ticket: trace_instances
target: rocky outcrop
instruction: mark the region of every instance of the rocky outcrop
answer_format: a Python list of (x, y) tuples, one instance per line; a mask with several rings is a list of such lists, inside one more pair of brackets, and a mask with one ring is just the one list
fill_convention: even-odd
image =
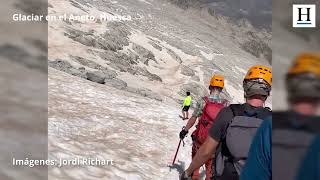
[(146, 65), (149, 65), (149, 61), (151, 60), (155, 62), (156, 64), (157, 62), (153, 53), (150, 51), (141, 46), (134, 43), (132, 44), (132, 48), (140, 57), (140, 61)]
[(147, 77), (150, 81), (157, 81), (162, 82), (161, 76), (160, 78), (158, 75), (157, 75), (150, 72), (144, 67), (142, 67), (144, 68), (140, 67), (137, 66), (133, 68), (128, 71), (130, 73), (134, 75), (139, 75)]
[(181, 74), (188, 76), (195, 76), (195, 71), (189, 67), (184, 65), (182, 65), (181, 68)]
[(107, 52), (99, 53), (99, 54), (101, 58), (105, 60), (110, 62), (109, 65), (110, 66), (115, 69), (120, 71), (121, 72), (127, 72), (133, 75), (139, 75), (147, 77), (149, 80), (154, 81), (158, 81), (162, 82), (162, 79), (157, 75), (150, 72), (144, 67), (137, 66), (136, 55), (135, 57), (132, 53), (130, 56), (126, 54), (122, 53), (113, 53), (109, 51), (105, 51)]
[(175, 60), (180, 64), (182, 63), (182, 58), (181, 60), (180, 56), (178, 56), (175, 52), (170, 49), (167, 49), (167, 53)]
[(162, 47), (155, 42), (153, 41), (149, 41), (149, 45), (150, 44), (156, 49), (160, 51), (162, 51)]
[(81, 57), (75, 56), (71, 56), (72, 60), (84, 66), (94, 69), (100, 70), (104, 70), (106, 68), (102, 66), (95, 62)]
[(74, 29), (68, 29), (65, 35), (73, 40), (78, 42), (84, 45), (96, 48), (113, 51), (122, 50), (123, 46), (127, 46), (129, 45), (128, 36), (130, 33), (126, 28), (124, 25), (122, 25), (115, 23), (110, 23), (109, 22), (110, 30), (101, 35), (95, 35), (93, 31), (86, 32)]
[[(86, 67), (79, 67), (78, 69), (72, 66), (72, 64), (67, 61), (61, 60), (60, 59), (53, 61), (49, 61), (49, 66), (58, 70), (61, 71), (65, 72), (72, 75), (80, 77), (96, 83), (103, 84), (114, 87), (121, 90), (125, 90), (134, 93), (157, 100), (162, 101), (162, 98), (156, 93), (155, 93), (148, 89), (136, 88), (128, 87), (127, 83), (124, 81), (118, 78), (117, 77), (118, 74), (113, 70), (111, 70), (107, 68), (101, 69), (103, 70), (89, 71), (84, 68)], [(144, 68), (136, 67), (135, 72), (131, 72), (133, 69), (128, 70), (133, 74), (147, 76), (149, 80), (162, 81), (160, 77), (156, 75), (151, 73), (145, 69)], [(87, 61), (83, 58), (77, 58), (77, 59), (86, 63), (82, 63), (87, 65)]]
[(106, 85), (108, 85), (114, 87), (118, 89), (125, 89), (127, 87), (127, 83), (124, 81), (117, 78), (113, 78), (109, 79), (107, 77), (104, 81)]
[(241, 45), (241, 48), (254, 56), (258, 58), (262, 57), (261, 56), (267, 60), (270, 64), (272, 60), (272, 51), (270, 47), (266, 43), (261, 40), (257, 39), (253, 39), (246, 42)]
[(86, 74), (85, 70), (78, 69), (74, 68), (70, 68), (68, 71), (69, 74), (82, 78), (86, 78), (87, 77)]
[(104, 60), (108, 62), (109, 66), (121, 72), (127, 72), (134, 67), (134, 65), (138, 64), (136, 57), (131, 54), (131, 56), (128, 55), (120, 52), (116, 53), (111, 51), (107, 51), (103, 52), (99, 52), (98, 55)]
[(100, 71), (95, 71), (93, 72), (88, 72), (86, 73), (87, 79), (93, 82), (100, 83), (98, 84), (103, 84), (105, 83), (106, 75)]
[(248, 40), (241, 44), (241, 48), (254, 56), (258, 58), (262, 57), (262, 58), (266, 59), (271, 65), (272, 57), (272, 50), (266, 42), (265, 42), (254, 33), (250, 31), (246, 33), (248, 36), (249, 37)]
[(69, 74), (83, 78), (86, 78), (86, 72), (84, 68), (80, 68), (78, 69), (72, 66), (69, 62), (59, 59), (52, 61), (49, 60), (48, 62), (48, 66), (58, 70), (61, 71), (65, 72)]
[(106, 68), (105, 69), (101, 71), (105, 74), (107, 80), (108, 79), (112, 79), (116, 78), (118, 74), (114, 71)]

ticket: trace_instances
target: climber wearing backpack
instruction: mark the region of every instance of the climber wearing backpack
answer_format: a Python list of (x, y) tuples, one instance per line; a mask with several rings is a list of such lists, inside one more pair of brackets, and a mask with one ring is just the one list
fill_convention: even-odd
[(271, 115), (270, 118), (264, 121), (257, 131), (257, 132), (254, 139), (253, 139), (245, 166), (242, 171), (241, 174), (240, 180), (272, 180), (272, 148), (271, 150), (272, 142), (272, 124)]
[(218, 180), (238, 180), (241, 170), (245, 163), (251, 143), (257, 129), (261, 124), (263, 120), (271, 115), (270, 109), (264, 107), (265, 102), (270, 94), (272, 81), (272, 73), (270, 68), (265, 66), (257, 65), (250, 68), (243, 81), (244, 95), (246, 103), (242, 104), (233, 104), (221, 110), (217, 116), (213, 125), (209, 130), (207, 138), (196, 154), (187, 170), (180, 176), (180, 180), (186, 180), (191, 178), (193, 171), (201, 166), (215, 155), (213, 169), (214, 167), (213, 179)]
[[(320, 175), (319, 170), (320, 164), (318, 151), (312, 149), (312, 143), (319, 134), (320, 130), (320, 54), (312, 53), (304, 53), (296, 57), (286, 76), (286, 84), (288, 99), (289, 110), (287, 111), (273, 113), (272, 124), (272, 180), (301, 180), (305, 179), (310, 180), (315, 180), (320, 179)], [(313, 156), (318, 163), (311, 169), (306, 170), (305, 163), (303, 163), (303, 159), (309, 159)], [(317, 152), (317, 154), (307, 154), (312, 152)]]
[[(201, 99), (197, 101), (196, 107), (192, 115), (187, 124), (180, 133), (180, 139), (184, 139), (189, 130), (195, 123), (198, 118), (199, 118), (196, 130), (191, 135), (193, 141), (192, 150), (192, 159), (196, 153), (199, 148), (204, 142), (208, 135), (208, 130), (211, 126), (220, 110), (228, 105), (228, 101), (222, 98), (220, 95), (224, 87), (224, 77), (220, 75), (214, 75), (211, 79), (209, 88), (210, 92), (210, 96), (206, 96)], [(212, 160), (210, 159), (205, 163), (206, 173), (206, 180), (210, 180), (212, 175)], [(193, 170), (192, 180), (196, 180), (200, 179), (199, 168)]]
[[(241, 175), (241, 180), (253, 180), (257, 179), (266, 180), (281, 180), (285, 179), (292, 180), (315, 180), (320, 179), (320, 174), (318, 168), (320, 164), (318, 153), (320, 150), (319, 145), (320, 139), (316, 138), (320, 130), (319, 104), (320, 98), (320, 55), (312, 54), (309, 53), (298, 56), (293, 64), (290, 68), (287, 74), (286, 79), (287, 90), (290, 109), (289, 111), (273, 113), (273, 133), (271, 133), (272, 128), (271, 121), (261, 126), (251, 147), (249, 156), (245, 167)], [(271, 159), (271, 151), (273, 157)], [(284, 170), (282, 167), (286, 167)]]

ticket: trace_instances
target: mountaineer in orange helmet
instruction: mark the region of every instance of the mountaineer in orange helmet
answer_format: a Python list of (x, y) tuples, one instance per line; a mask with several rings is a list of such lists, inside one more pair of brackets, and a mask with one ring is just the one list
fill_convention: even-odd
[[(228, 103), (225, 99), (221, 98), (220, 94), (224, 87), (224, 77), (220, 75), (214, 75), (211, 79), (209, 88), (210, 92), (210, 96), (206, 96), (201, 99), (197, 101), (196, 107), (192, 115), (187, 124), (180, 133), (180, 139), (184, 139), (189, 130), (195, 123), (198, 118), (199, 118), (198, 124), (196, 129), (191, 136), (193, 141), (192, 150), (192, 159), (196, 153), (199, 148), (204, 142), (208, 135), (208, 130), (211, 126), (220, 110), (228, 105)], [(212, 175), (212, 160), (210, 159), (205, 163), (206, 173), (206, 180), (210, 180)], [(195, 180), (200, 179), (199, 168), (193, 171), (192, 179)]]
[(184, 173), (180, 176), (180, 180), (191, 180), (195, 170), (204, 164), (209, 160), (214, 158), (214, 164), (211, 177), (216, 180), (238, 180), (246, 159), (254, 134), (264, 119), (265, 119), (271, 115), (270, 109), (264, 107), (265, 102), (270, 94), (272, 82), (272, 73), (271, 68), (261, 65), (256, 65), (249, 69), (243, 81), (244, 95), (246, 103), (242, 104), (232, 104), (229, 106), (222, 109), (216, 117), (214, 123), (208, 131), (208, 136), (193, 158), (191, 164)]
[(297, 56), (287, 72), (285, 81), (287, 90), (289, 110), (278, 112), (273, 112), (272, 117), (272, 121), (264, 121), (264, 123), (259, 129), (251, 146), (249, 155), (245, 166), (242, 172), (240, 180), (285, 180), (314, 180), (319, 179), (320, 175), (319, 171), (320, 163), (319, 159), (320, 143), (320, 122), (319, 118), (320, 108), (320, 54), (314, 53), (303, 53)]
[[(312, 145), (317, 136), (319, 137), (320, 127), (320, 53), (302, 53), (295, 58), (286, 75), (285, 83), (288, 96), (288, 105), (289, 109), (287, 111), (277, 112), (273, 112), (272, 129), (272, 133), (274, 138), (272, 138), (272, 156), (277, 158), (272, 158), (272, 179), (276, 180), (285, 179), (291, 180), (319, 179), (319, 169), (314, 167), (320, 167), (319, 154), (320, 149)], [(277, 168), (287, 167), (281, 171)], [(285, 135), (281, 134), (286, 131)]]
[(289, 111), (273, 112), (272, 117), (273, 120), (265, 121), (259, 129), (251, 146), (248, 158), (241, 175), (241, 180), (284, 180), (314, 180), (319, 179), (320, 175), (318, 168), (320, 165), (319, 157), (320, 145), (320, 123), (318, 110), (320, 109), (320, 54), (312, 53), (304, 53), (297, 56), (287, 72), (286, 79), (289, 107)]

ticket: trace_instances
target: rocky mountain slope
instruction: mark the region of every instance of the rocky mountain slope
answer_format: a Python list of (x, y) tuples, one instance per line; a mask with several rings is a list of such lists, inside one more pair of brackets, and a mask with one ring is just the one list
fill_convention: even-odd
[[(183, 10), (165, 1), (92, 1), (81, 1), (50, 1), (49, 15), (58, 15), (66, 13), (80, 15), (89, 14), (97, 16), (105, 12), (111, 15), (130, 15), (133, 20), (124, 22), (104, 21), (85, 22), (77, 21), (59, 21), (49, 22), (49, 66), (69, 73), (74, 75), (133, 92), (159, 100), (170, 98), (178, 101), (186, 90), (190, 90), (195, 97), (199, 97), (206, 93), (208, 81), (212, 74), (220, 73), (226, 76), (226, 85), (225, 97), (231, 101), (236, 102), (242, 101), (243, 97), (234, 92), (241, 94), (241, 85), (243, 76), (248, 68), (254, 64), (269, 64), (271, 60), (271, 50), (268, 45), (272, 35), (265, 30), (257, 30), (248, 23), (241, 25), (230, 23), (227, 19), (214, 17), (205, 12), (195, 9)], [(92, 80), (93, 76), (98, 79)]]
[(272, 14), (272, 0), (241, 0), (237, 1), (229, 0), (169, 0), (169, 1), (184, 9), (193, 8), (201, 9), (208, 11), (210, 15), (215, 16), (222, 16), (229, 17), (234, 23), (238, 23), (242, 20), (248, 21), (254, 26), (258, 28), (266, 28), (271, 30)]
[[(247, 69), (254, 64), (270, 64), (270, 45), (271, 35), (267, 30), (257, 29), (246, 21), (241, 24), (231, 22), (228, 17), (221, 16), (217, 17), (196, 8), (183, 9), (165, 0), (120, 0), (116, 1), (106, 0), (89, 1), (85, 0), (49, 0), (49, 14), (57, 16), (66, 13), (76, 15), (93, 15), (97, 17), (104, 13), (110, 16), (131, 16), (132, 20), (120, 21), (49, 21), (49, 28), (49, 137), (49, 157), (53, 159), (81, 156), (91, 156), (116, 160), (116, 165), (111, 167), (78, 167), (50, 168), (49, 175), (50, 179), (139, 179), (177, 179), (179, 174), (190, 161), (191, 142), (189, 137), (179, 154), (177, 164), (170, 169), (167, 165), (172, 159), (178, 140), (178, 134), (185, 123), (178, 118), (180, 111), (180, 103), (186, 91), (191, 91), (194, 100), (207, 93), (208, 83), (212, 75), (216, 73), (224, 74), (226, 81), (226, 87), (223, 93), (224, 97), (234, 103), (243, 102), (242, 81)], [(266, 104), (271, 107), (271, 97)]]

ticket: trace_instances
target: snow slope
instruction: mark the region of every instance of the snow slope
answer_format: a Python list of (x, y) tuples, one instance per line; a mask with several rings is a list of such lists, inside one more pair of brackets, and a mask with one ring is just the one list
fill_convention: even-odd
[[(250, 26), (240, 26), (232, 24), (222, 17), (217, 18), (195, 10), (189, 10), (185, 11), (163, 0), (134, 0), (130, 1), (124, 0), (113, 1), (107, 0), (90, 1), (86, 0), (69, 1), (65, 0), (50, 0), (49, 15), (59, 15), (65, 13), (80, 15), (96, 15), (100, 13), (131, 15), (134, 20), (123, 22), (71, 22), (61, 21), (49, 22), (49, 61), (62, 60), (70, 63), (75, 70), (84, 69), (88, 71), (98, 71), (105, 70), (116, 75), (117, 82), (121, 81), (127, 87), (120, 89), (113, 88), (113, 83), (99, 84), (52, 69), (49, 70), (49, 157), (53, 159), (90, 156), (115, 160), (115, 166), (97, 167), (66, 167), (60, 168), (50, 167), (49, 179), (82, 179), (86, 180), (95, 179), (156, 180), (175, 180), (182, 171), (189, 165), (191, 157), (191, 138), (186, 138), (186, 146), (181, 148), (176, 165), (170, 169), (168, 165), (172, 160), (179, 140), (178, 134), (185, 123), (179, 119), (180, 109), (177, 99), (181, 99), (186, 90), (192, 91), (192, 95), (200, 96), (206, 93), (210, 77), (216, 73), (225, 75), (226, 82), (225, 95), (234, 103), (243, 102), (242, 80), (247, 70), (250, 66), (257, 64), (268, 64), (267, 60), (262, 57), (256, 57), (243, 49), (241, 45), (252, 33), (258, 39), (270, 40), (270, 34), (256, 30)], [(136, 93), (131, 93), (133, 88), (152, 91), (156, 97), (161, 97), (163, 101), (158, 101), (151, 98), (144, 97)], [(271, 107), (271, 97), (266, 104)]]
[(114, 160), (114, 166), (94, 167), (78, 167), (66, 166), (62, 168), (51, 167), (49, 173), (49, 180), (57, 179), (61, 180), (68, 179), (86, 180), (103, 179), (117, 179), (138, 180), (143, 179), (162, 180), (164, 179), (171, 180), (177, 179), (179, 170), (180, 172), (190, 163), (191, 145), (191, 138), (186, 138), (186, 146), (181, 148), (175, 168), (169, 168), (167, 165), (172, 161), (175, 150), (179, 140), (178, 134), (184, 123), (181, 119), (176, 116), (180, 113), (179, 105), (166, 104), (147, 98), (140, 97), (134, 94), (119, 90), (106, 86), (93, 83), (87, 81), (49, 68), (49, 120), (48, 124), (49, 144), (49, 159), (70, 158), (77, 156), (86, 157), (95, 157)]
[[(70, 62), (75, 68), (84, 67), (89, 71), (93, 69), (75, 61), (73, 57), (81, 57), (117, 72), (117, 78), (127, 83), (128, 87), (147, 89), (168, 99), (181, 99), (186, 89), (190, 91), (197, 97), (203, 95), (203, 91), (198, 91), (193, 88), (194, 83), (203, 89), (207, 89), (207, 85), (212, 74), (217, 73), (223, 74), (229, 83), (226, 89), (226, 96), (230, 96), (233, 103), (243, 102), (242, 89), (241, 85), (244, 75), (249, 67), (256, 64), (268, 64), (267, 60), (262, 57), (256, 57), (242, 49), (240, 45), (247, 41), (251, 35), (257, 39), (262, 39), (268, 43), (271, 38), (270, 33), (258, 30), (249, 25), (238, 26), (233, 24), (222, 17), (217, 18), (202, 12), (190, 9), (185, 11), (163, 0), (157, 1), (140, 1), (136, 0), (130, 1), (121, 0), (117, 1), (102, 0), (94, 1), (83, 0), (71, 1), (62, 0), (56, 1), (50, 0), (49, 14), (58, 16), (65, 13), (79, 15), (93, 15), (97, 17), (101, 13), (129, 15), (133, 17), (131, 21), (115, 22), (76, 22), (54, 21), (49, 22), (49, 61), (60, 59)], [(111, 61), (116, 53), (125, 56), (129, 56), (130, 61), (139, 61), (136, 65), (131, 64), (133, 69), (131, 72), (125, 69), (119, 69), (119, 64), (125, 63), (123, 59)], [(111, 51), (97, 47), (93, 47), (92, 39), (104, 39), (97, 44), (111, 44), (115, 42), (120, 49)], [(135, 50), (134, 45), (138, 45), (151, 55), (154, 55), (154, 59), (145, 64), (143, 54)], [(162, 82), (156, 82), (140, 73), (133, 74), (141, 68), (161, 78)], [(66, 32), (72, 35), (70, 29), (81, 31), (79, 38), (72, 39), (66, 36)], [(194, 76), (182, 74), (182, 69), (186, 66), (194, 71)], [(113, 30), (112, 35), (105, 38), (104, 34)], [(128, 43), (117, 42), (117, 39), (126, 39)], [(106, 51), (110, 54), (105, 53), (103, 57), (99, 54)], [(271, 107), (271, 97), (267, 104)], [(122, 32), (130, 32), (124, 36)]]

